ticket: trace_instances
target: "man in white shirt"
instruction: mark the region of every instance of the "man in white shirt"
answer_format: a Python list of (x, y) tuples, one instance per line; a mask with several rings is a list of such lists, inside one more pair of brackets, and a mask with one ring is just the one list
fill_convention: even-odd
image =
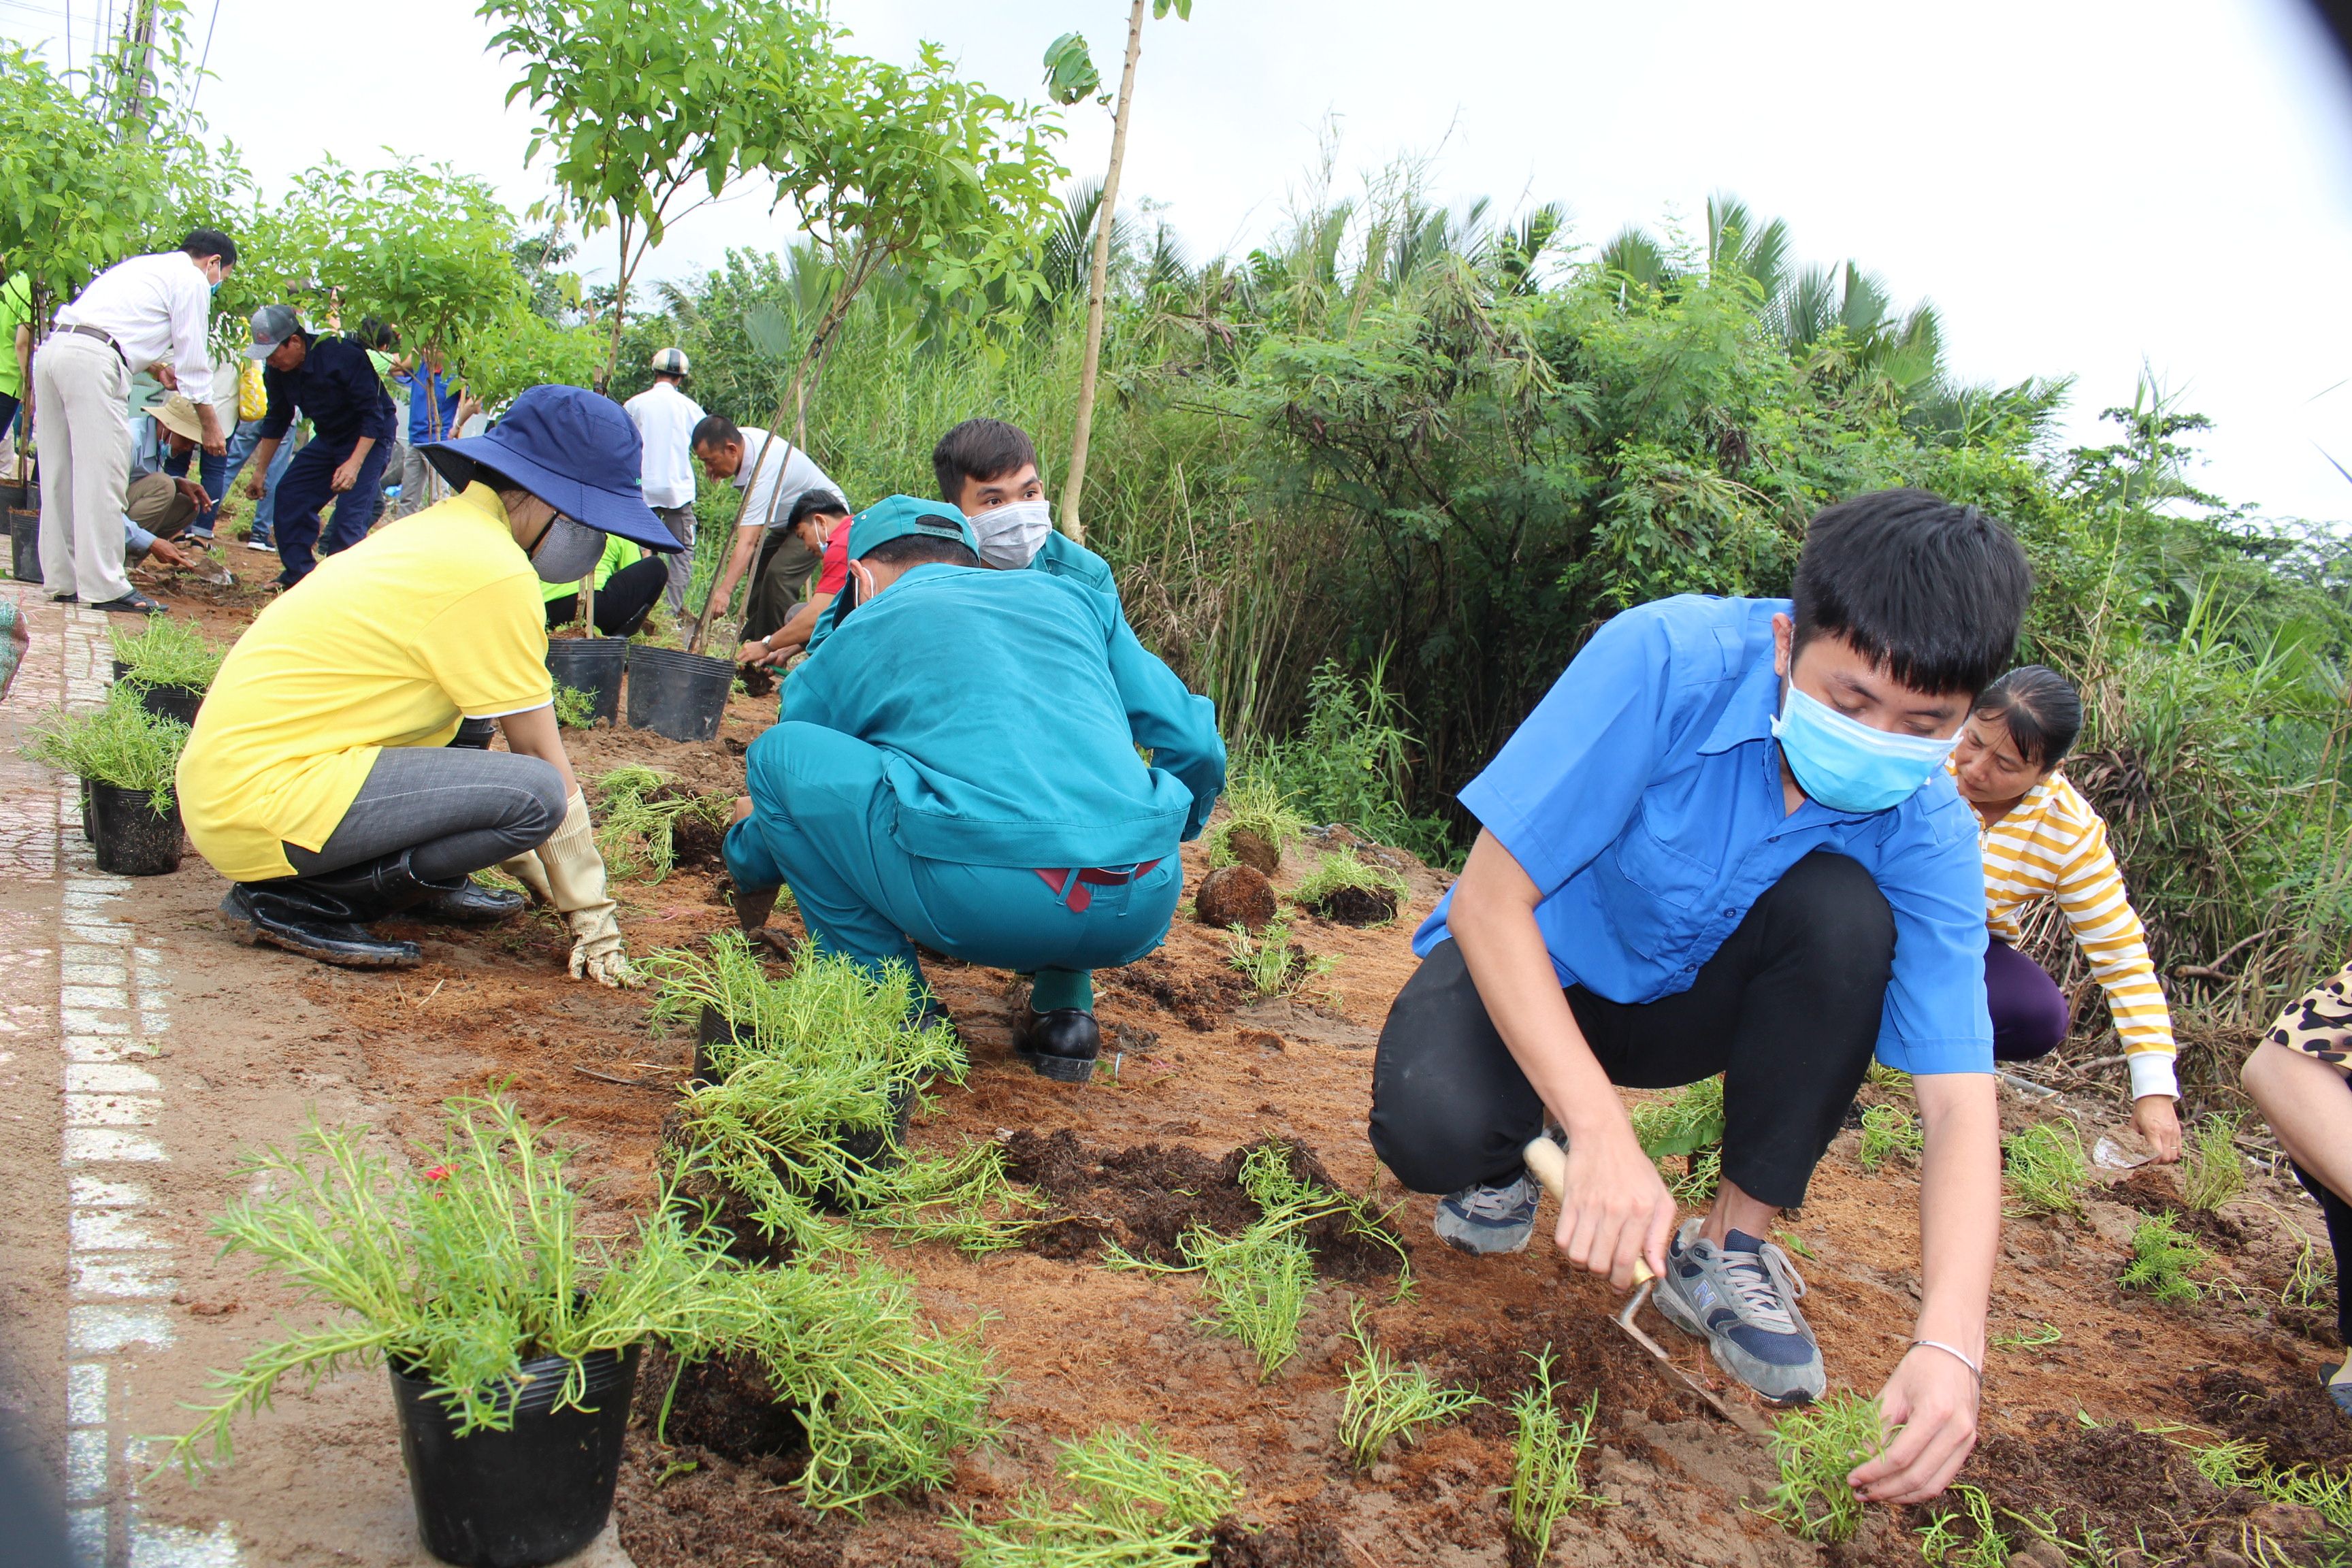
[(692, 433), (706, 416), (703, 409), (683, 392), (681, 384), (689, 373), (688, 358), (681, 349), (668, 346), (653, 355), (654, 385), (627, 401), (624, 407), (639, 432), (643, 446), (642, 481), (645, 501), (685, 548), (668, 557), (666, 598), (675, 615), (684, 616), (686, 591), (693, 571), (696, 484), (690, 453)]
[[(44, 486), (39, 544), (43, 574), (55, 598), (107, 610), (149, 614), (159, 606), (132, 589), (124, 566), (122, 527), (132, 445), (127, 405), (133, 372), (150, 370), (167, 389), (177, 389), (183, 378), (199, 395), (209, 389), (212, 373), (206, 344), (210, 297), (237, 259), (235, 242), (216, 230), (196, 229), (177, 251), (134, 257), (109, 268), (57, 313), (55, 328), (38, 348), (33, 366), (40, 417), (36, 437)], [(226, 437), (213, 403), (196, 404), (203, 449), (217, 456), (226, 450)]]
[(739, 642), (760, 639), (781, 626), (822, 560), (790, 526), (794, 501), (814, 487), (842, 492), (811, 458), (783, 437), (758, 428), (740, 428), (720, 416), (709, 416), (697, 426), (691, 437), (694, 454), (713, 479), (727, 479), (744, 492), (730, 554), (713, 587), (711, 604), (725, 608), (756, 547), (760, 553)]

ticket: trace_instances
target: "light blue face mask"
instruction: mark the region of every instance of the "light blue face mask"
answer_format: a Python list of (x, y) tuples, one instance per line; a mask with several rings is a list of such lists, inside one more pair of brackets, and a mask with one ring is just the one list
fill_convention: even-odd
[(1782, 712), (1771, 726), (1798, 784), (1809, 797), (1835, 811), (1863, 813), (1878, 812), (1900, 804), (1922, 787), (1952, 752), (1958, 740), (1904, 735), (1879, 731), (1840, 713), (1789, 684)]

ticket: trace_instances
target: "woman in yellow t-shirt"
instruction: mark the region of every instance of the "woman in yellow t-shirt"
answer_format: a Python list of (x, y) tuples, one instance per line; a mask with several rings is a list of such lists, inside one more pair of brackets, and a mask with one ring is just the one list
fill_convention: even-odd
[[(426, 458), (461, 492), (333, 556), (268, 606), (234, 647), (211, 687), (178, 768), (178, 787), (190, 841), (234, 885), (220, 909), (243, 942), (270, 943), (321, 961), (362, 967), (403, 967), (421, 962), (416, 944), (375, 936), (368, 923), (404, 910), (429, 920), (483, 924), (518, 911), (521, 898), (475, 885), (470, 872), (501, 864), (566, 916), (574, 936), (571, 971), (614, 985), (632, 980), (584, 803), (559, 737), (548, 670), (541, 584), (578, 581), (615, 535), (658, 551), (679, 546), (638, 495), (639, 437), (617, 404), (580, 388), (544, 385), (528, 390), (488, 435), (427, 445)], [(510, 749), (503, 753), (450, 744), (465, 720), (496, 721)]]

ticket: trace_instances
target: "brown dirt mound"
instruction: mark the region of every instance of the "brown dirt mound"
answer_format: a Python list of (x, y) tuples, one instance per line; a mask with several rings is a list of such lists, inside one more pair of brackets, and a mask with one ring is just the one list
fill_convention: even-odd
[(2249, 1238), (2244, 1226), (2224, 1215), (2189, 1208), (2180, 1196), (2171, 1173), (2154, 1166), (2141, 1166), (2108, 1188), (2110, 1196), (2142, 1214), (2172, 1217), (2179, 1226), (2210, 1246), (2233, 1254), (2243, 1250)]
[(1281, 863), (1281, 853), (1277, 846), (1254, 830), (1236, 826), (1226, 834), (1226, 847), (1240, 864), (1252, 868), (1269, 878), (1278, 874)]
[(2278, 1388), (2233, 1367), (2212, 1367), (2201, 1373), (2193, 1405), (2200, 1418), (2222, 1431), (2229, 1437), (2261, 1442), (2274, 1465), (2340, 1466), (2352, 1458), (2352, 1426), (2320, 1386)]
[(1337, 1524), (1321, 1510), (1307, 1506), (1294, 1511), (1288, 1524), (1255, 1531), (1231, 1518), (1220, 1523), (1211, 1539), (1210, 1568), (1354, 1568)]
[[(704, 1448), (656, 1446), (642, 1416), (624, 1456), (615, 1508), (620, 1542), (638, 1568), (705, 1568), (709, 1564), (761, 1564), (767, 1568), (841, 1568), (845, 1539), (856, 1521), (808, 1509), (798, 1501), (789, 1483), (797, 1467), (774, 1458), (740, 1466)], [(893, 1560), (903, 1564), (952, 1562), (952, 1557), (902, 1554)]]
[(722, 847), (726, 830), (698, 814), (689, 812), (681, 816), (672, 826), (673, 864), (679, 869), (698, 869), (723, 866)]
[(1383, 889), (1339, 887), (1323, 898), (1304, 906), (1335, 922), (1359, 928), (1380, 924), (1395, 919), (1400, 901), (1393, 891)]
[(1461, 1424), (1478, 1436), (1509, 1441), (1516, 1429), (1508, 1402), (1533, 1381), (1535, 1360), (1548, 1346), (1554, 1352), (1553, 1378), (1564, 1405), (1579, 1405), (1596, 1386), (1601, 1391), (1600, 1433), (1608, 1434), (1621, 1449), (1643, 1447), (1643, 1440), (1627, 1430), (1649, 1421), (1672, 1422), (1690, 1419), (1698, 1402), (1670, 1382), (1599, 1312), (1567, 1303), (1539, 1307), (1511, 1303), (1484, 1325), (1460, 1325), (1466, 1332), (1408, 1338), (1391, 1347), (1403, 1361), (1422, 1363), (1451, 1384), (1472, 1387), (1491, 1403), (1471, 1409)]
[(1195, 918), (1202, 924), (1223, 928), (1238, 925), (1257, 931), (1274, 920), (1278, 911), (1274, 889), (1262, 871), (1244, 864), (1213, 869), (1201, 881), (1194, 897)]
[[(1013, 1179), (1034, 1185), (1051, 1200), (1055, 1213), (1030, 1237), (1028, 1249), (1050, 1258), (1074, 1259), (1095, 1255), (1106, 1241), (1154, 1262), (1181, 1266), (1180, 1237), (1195, 1225), (1234, 1236), (1260, 1217), (1261, 1210), (1237, 1183), (1240, 1169), (1252, 1146), (1234, 1150), (1219, 1161), (1190, 1149), (1151, 1143), (1115, 1151), (1082, 1143), (1069, 1129), (1043, 1137), (1023, 1129), (1006, 1140), (1007, 1165)], [(1343, 1218), (1334, 1216), (1317, 1221), (1300, 1233), (1315, 1257), (1318, 1271), (1326, 1278), (1355, 1282), (1391, 1278), (1399, 1268), (1395, 1252), (1370, 1237), (1348, 1233)], [(1286, 1143), (1294, 1175), (1334, 1191), (1344, 1191), (1309, 1148), (1295, 1142)]]
[(1156, 954), (1122, 967), (1096, 973), (1097, 984), (1155, 1005), (1198, 1032), (1207, 1033), (1218, 1027), (1222, 1019), (1253, 996), (1251, 984), (1238, 973), (1225, 969), (1187, 974), (1166, 956)]
[[(635, 1405), (671, 1444), (702, 1447), (740, 1463), (803, 1453), (807, 1430), (795, 1409), (778, 1404), (762, 1368), (752, 1356), (730, 1355), (689, 1363), (681, 1372), (670, 1352), (656, 1344), (642, 1360)], [(666, 1398), (669, 1405), (666, 1421), (661, 1416)]]
[(2196, 1551), (2210, 1535), (2217, 1544), (2234, 1541), (2239, 1531), (2226, 1524), (2260, 1499), (2248, 1493), (2226, 1493), (2197, 1471), (2185, 1450), (2158, 1435), (2124, 1424), (2084, 1428), (2072, 1413), (2042, 1412), (2031, 1419), (2031, 1439), (1999, 1433), (1983, 1439), (1961, 1477), (1985, 1488), (1998, 1505), (2032, 1518), (2046, 1510), (2067, 1538), (2079, 1541), (2095, 1529), (2109, 1542), (2138, 1542), (2158, 1562)]

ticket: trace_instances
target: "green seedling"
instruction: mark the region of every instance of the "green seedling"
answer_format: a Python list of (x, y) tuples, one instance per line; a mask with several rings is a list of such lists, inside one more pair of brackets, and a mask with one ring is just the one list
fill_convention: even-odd
[(1851, 1471), (1877, 1453), (1883, 1442), (1884, 1427), (1878, 1402), (1847, 1392), (1836, 1392), (1806, 1409), (1783, 1415), (1773, 1425), (1772, 1449), (1780, 1478), (1769, 1495), (1769, 1515), (1806, 1540), (1833, 1545), (1852, 1539), (1859, 1528), (1864, 1507), (1846, 1479)]
[(2003, 1141), (2004, 1181), (2021, 1215), (2081, 1216), (2081, 1195), (2088, 1182), (2088, 1171), (2080, 1143), (2070, 1124), (2053, 1121), (2036, 1124)]
[(1724, 1085), (1720, 1075), (1687, 1085), (1667, 1100), (1641, 1105), (1631, 1112), (1631, 1123), (1646, 1154), (1654, 1161), (1672, 1156), (1693, 1154), (1721, 1143), (1725, 1131)]
[(1236, 924), (1228, 932), (1229, 964), (1248, 978), (1261, 998), (1295, 994), (1311, 980), (1332, 972), (1336, 961), (1327, 956), (1305, 957), (1293, 942), (1288, 917), (1277, 917), (1257, 935)]
[(2245, 1168), (2234, 1143), (2240, 1120), (2234, 1115), (2215, 1113), (2203, 1118), (2183, 1163), (2181, 1188), (2184, 1203), (2194, 1211), (2211, 1213), (2243, 1192), (2246, 1185)]
[(158, 815), (173, 809), (175, 765), (191, 731), (188, 725), (147, 712), (134, 690), (121, 683), (110, 690), (104, 707), (86, 715), (52, 714), (37, 723), (23, 749), (29, 757), (82, 778), (128, 791), (145, 792)]
[(2016, 1331), (1994, 1336), (1991, 1342), (1997, 1349), (2032, 1349), (2061, 1342), (2063, 1332), (2054, 1325), (2045, 1321), (2032, 1330)]
[(1024, 1490), (1003, 1520), (983, 1525), (970, 1512), (952, 1515), (947, 1527), (962, 1540), (962, 1568), (1165, 1568), (1210, 1562), (1209, 1532), (1240, 1507), (1244, 1493), (1238, 1479), (1213, 1464), (1172, 1451), (1148, 1424), (1130, 1433), (1112, 1426), (1065, 1447), (1057, 1467), (1070, 1498), (1058, 1507), (1048, 1493)]
[(692, 813), (717, 828), (728, 826), (735, 798), (725, 795), (693, 796), (669, 793), (670, 777), (656, 769), (628, 764), (605, 773), (591, 785), (597, 805), (597, 844), (611, 874), (658, 883), (675, 868), (675, 829), (680, 819)]
[(1952, 1487), (1950, 1495), (1962, 1505), (1958, 1511), (1940, 1507), (1928, 1524), (1920, 1531), (1922, 1559), (1938, 1568), (2005, 1568), (2011, 1560), (2011, 1546), (1996, 1526), (1991, 1499), (1979, 1487), (1963, 1483)]
[(148, 685), (178, 687), (206, 691), (228, 650), (174, 617), (150, 616), (145, 626), (135, 634), (115, 634), (112, 655), (126, 667), (125, 680)]
[(1894, 1068), (1874, 1059), (1866, 1067), (1864, 1078), (1865, 1083), (1888, 1092), (1910, 1093), (1912, 1089), (1911, 1075)]
[(1685, 1173), (1668, 1182), (1669, 1192), (1678, 1205), (1685, 1207), (1702, 1206), (1713, 1201), (1721, 1182), (1722, 1152), (1719, 1146), (1687, 1157)]
[(1273, 782), (1247, 770), (1236, 773), (1229, 782), (1223, 799), (1228, 815), (1208, 835), (1208, 851), (1211, 866), (1237, 864), (1228, 838), (1237, 829), (1254, 832), (1281, 852), (1302, 837), (1308, 822), (1290, 805), (1290, 796)]
[(2186, 1303), (2200, 1300), (2203, 1289), (2189, 1272), (2210, 1263), (2210, 1254), (2191, 1237), (2180, 1232), (2169, 1215), (2152, 1215), (2141, 1217), (2132, 1237), (2132, 1258), (2118, 1279), (2125, 1289), (2146, 1293), (2163, 1302)]
[(1385, 895), (1400, 909), (1411, 899), (1411, 888), (1403, 877), (1391, 868), (1365, 862), (1349, 847), (1321, 856), (1316, 866), (1290, 894), (1294, 902), (1304, 907), (1318, 908), (1342, 890), (1359, 890), (1378, 896)]
[(1360, 1302), (1352, 1312), (1350, 1333), (1360, 1355), (1348, 1370), (1339, 1436), (1360, 1471), (1369, 1471), (1391, 1438), (1410, 1447), (1426, 1426), (1454, 1419), (1471, 1407), (1487, 1403), (1473, 1391), (1442, 1387), (1418, 1364), (1407, 1367), (1371, 1342)]
[(2332, 1301), (2335, 1289), (2333, 1261), (2322, 1258), (2313, 1239), (2304, 1237), (2295, 1260), (2280, 1292), (2281, 1305), (2312, 1309)]
[(1535, 1377), (1512, 1401), (1517, 1424), (1514, 1476), (1509, 1493), (1512, 1534), (1525, 1545), (1533, 1563), (1544, 1562), (1557, 1521), (1570, 1508), (1578, 1504), (1606, 1506), (1609, 1500), (1586, 1489), (1580, 1474), (1582, 1457), (1590, 1445), (1598, 1411), (1599, 1390), (1593, 1389), (1572, 1421), (1560, 1413), (1553, 1371), (1554, 1351), (1550, 1345), (1529, 1358), (1536, 1363)]
[(1910, 1112), (1890, 1103), (1867, 1107), (1863, 1113), (1857, 1159), (1866, 1169), (1875, 1173), (1887, 1160), (1898, 1155), (1916, 1162), (1924, 1152), (1924, 1137), (1916, 1119)]
[[(553, 709), (560, 727), (584, 730), (592, 727), (595, 717), (595, 698), (593, 693), (558, 682), (553, 683)], [(649, 772), (653, 770), (639, 769), (635, 772)]]

